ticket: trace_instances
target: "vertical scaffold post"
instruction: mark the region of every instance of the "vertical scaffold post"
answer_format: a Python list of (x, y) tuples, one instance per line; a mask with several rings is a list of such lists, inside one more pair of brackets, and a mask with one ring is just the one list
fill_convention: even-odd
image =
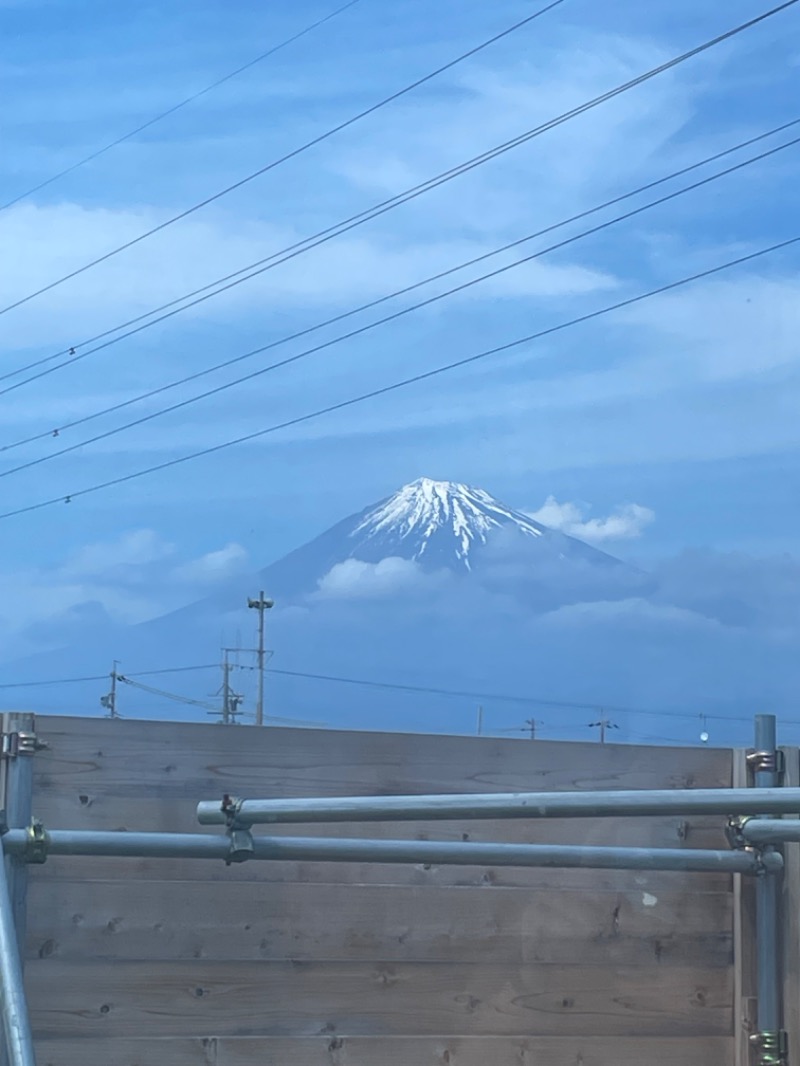
[[(11, 712), (3, 716), (4, 801), (6, 825), (10, 828), (27, 828), (32, 822), (33, 771), (33, 756), (38, 747), (35, 729), (35, 719), (32, 714)], [(4, 908), (7, 895), (9, 917), (15, 938), (15, 947), (21, 982), (23, 971), (26, 934), (28, 872), (26, 860), (5, 855), (2, 860), (4, 885), (0, 903)], [(16, 1046), (6, 1027), (7, 1040), (0, 1043), (0, 1066), (15, 1066), (19, 1063), (33, 1063), (32, 1050), (29, 1058), (19, 1058), (19, 1041)], [(27, 1016), (23, 990), (22, 1006), (27, 1026)], [(3, 1006), (3, 1018), (7, 1020), (6, 995)], [(5, 968), (2, 976), (5, 982)]]
[(5, 867), (2, 840), (0, 835), (0, 1011), (2, 1015), (6, 1059), (10, 1066), (35, 1066), (32, 1035), (25, 996), (22, 962), (14, 919), (11, 895)]
[[(756, 887), (757, 1031), (750, 1037), (755, 1066), (787, 1066), (787, 1053), (786, 1034), (782, 1028), (781, 975), (779, 912), (780, 884), (778, 876), (764, 869), (757, 876)], [(753, 774), (754, 787), (769, 788), (780, 785), (779, 758), (776, 743), (776, 720), (774, 715), (757, 715), (755, 721), (755, 750), (748, 755)]]
[[(37, 748), (35, 721), (33, 714), (11, 713), (6, 715), (5, 750), (6, 767), (5, 776), (5, 811), (6, 823), (9, 828), (27, 828), (32, 822), (33, 772), (33, 756)], [(6, 863), (8, 886), (20, 952), (23, 958), (26, 933), (27, 891), (28, 873), (26, 863), (8, 856)]]

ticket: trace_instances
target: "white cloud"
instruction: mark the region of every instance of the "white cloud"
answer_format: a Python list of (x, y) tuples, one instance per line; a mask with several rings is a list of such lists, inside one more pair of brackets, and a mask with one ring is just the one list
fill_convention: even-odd
[(443, 576), (426, 574), (417, 562), (396, 557), (388, 557), (377, 563), (368, 563), (353, 558), (337, 564), (319, 580), (317, 596), (324, 598), (357, 599), (378, 599), (402, 592), (418, 590), (426, 583), (441, 584)]
[(636, 627), (640, 626), (673, 628), (680, 630), (722, 631), (724, 627), (720, 622), (689, 609), (668, 604), (657, 604), (641, 598), (632, 598), (618, 601), (593, 601), (563, 606), (542, 616), (536, 621), (536, 625), (545, 628), (552, 625), (565, 626), (608, 626), (612, 624)]
[[(188, 315), (217, 318), (279, 307), (325, 305), (378, 294), (497, 246), (506, 232), (513, 237), (582, 207), (624, 176), (627, 182), (691, 117), (690, 93), (673, 75), (667, 75), (543, 136), (350, 236), (336, 240), (210, 302)], [(342, 218), (389, 192), (392, 196), (580, 103), (664, 58), (653, 44), (610, 35), (591, 35), (525, 63), (492, 67), (487, 61), (457, 71), (449, 84), (459, 98), (456, 108), (450, 95), (400, 100), (387, 124), (370, 131), (368, 154), (361, 129), (337, 138), (319, 176), (323, 203), (329, 198), (331, 177), (343, 179)], [(288, 178), (286, 195), (242, 201), (235, 198), (173, 226), (19, 309), (9, 321), (8, 343), (75, 344), (84, 332), (102, 330), (127, 315), (140, 313), (308, 236), (320, 227), (320, 215), (296, 196), (296, 185)], [(149, 203), (90, 207), (68, 202), (37, 205), (26, 200), (4, 213), (3, 240), (15, 253), (0, 261), (0, 286), (5, 302), (24, 295), (164, 222), (181, 206), (159, 202), (153, 187)], [(485, 295), (571, 295), (609, 287), (613, 279), (580, 263), (537, 264), (491, 284)], [(211, 143), (201, 153), (213, 175), (221, 146)], [(336, 222), (337, 208), (324, 216), (324, 226)], [(158, 143), (160, 164), (171, 145)], [(226, 143), (225, 156), (236, 150)]]
[(8, 654), (25, 650), (38, 650), (86, 631), (86, 625), (135, 625), (183, 605), (204, 594), (207, 586), (242, 571), (248, 555), (237, 543), (183, 562), (177, 547), (149, 529), (127, 531), (117, 538), (89, 543), (65, 559), (46, 567), (0, 572), (0, 634)]
[[(148, 311), (301, 241), (315, 232), (314, 228), (262, 220), (213, 215), (185, 221), (36, 298), (13, 312), (5, 334), (5, 346), (68, 345)], [(381, 296), (493, 250), (502, 241), (488, 237), (467, 240), (459, 236), (430, 239), (429, 230), (418, 236), (408, 233), (378, 235), (367, 229), (331, 242), (202, 303), (174, 321), (227, 320), (244, 312), (265, 313), (277, 307), (324, 308)], [(68, 203), (40, 206), (22, 204), (4, 213), (4, 239), (17, 253), (0, 260), (0, 287), (4, 305), (22, 298), (165, 221), (170, 213), (154, 208), (87, 208)], [(555, 264), (542, 260), (520, 267), (468, 291), (468, 298), (572, 296), (615, 286), (610, 274), (566, 262)], [(471, 273), (484, 273), (499, 265), (499, 260)]]
[(87, 544), (70, 557), (57, 570), (62, 577), (96, 580), (119, 574), (124, 569), (141, 568), (172, 557), (175, 552), (175, 546), (163, 540), (154, 530), (142, 529), (124, 533), (114, 540)]
[[(395, 122), (371, 136), (367, 148), (353, 136), (336, 162), (340, 173), (369, 191), (396, 194), (399, 183), (414, 184), (547, 122), (662, 62), (667, 54), (650, 43), (615, 35), (586, 34), (581, 38), (573, 33), (565, 47), (536, 54), (530, 61), (493, 66), (485, 60), (462, 68), (453, 76), (461, 97), (456, 108), (451, 98), (425, 101), (423, 113), (419, 100), (411, 96), (397, 105)], [(536, 138), (452, 185), (459, 195), (433, 193), (429, 200), (436, 203), (437, 221), (486, 229), (502, 225), (519, 225), (520, 219), (582, 205), (623, 176), (626, 182), (691, 119), (697, 84), (683, 85), (680, 74), (667, 74)]]
[(235, 575), (245, 570), (249, 558), (246, 550), (240, 545), (236, 543), (231, 543), (223, 548), (206, 554), (194, 560), (180, 566), (175, 570), (173, 576), (178, 580), (189, 583), (213, 583)]
[(636, 503), (620, 505), (608, 516), (591, 518), (587, 517), (588, 506), (572, 502), (559, 503), (552, 494), (538, 510), (527, 513), (537, 522), (575, 537), (594, 543), (638, 538), (655, 519), (655, 514), (651, 509)]

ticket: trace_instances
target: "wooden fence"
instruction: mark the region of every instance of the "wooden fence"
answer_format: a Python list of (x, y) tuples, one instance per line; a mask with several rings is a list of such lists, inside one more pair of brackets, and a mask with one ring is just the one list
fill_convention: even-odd
[[(728, 875), (635, 872), (253, 862), (228, 868), (214, 861), (55, 858), (30, 870), (26, 978), (40, 1065), (54, 1066), (510, 1066), (726, 1066), (734, 1061), (734, 1029), (746, 989), (734, 966), (734, 932), (742, 954), (746, 929), (734, 914), (734, 879)], [(731, 751), (352, 732), (338, 732), (39, 717), (36, 731), (49, 747), (35, 756), (34, 814), (51, 828), (196, 832), (195, 802), (223, 795), (275, 796), (730, 786), (734, 762)], [(336, 835), (724, 848), (722, 818), (667, 818), (319, 826), (299, 831)]]

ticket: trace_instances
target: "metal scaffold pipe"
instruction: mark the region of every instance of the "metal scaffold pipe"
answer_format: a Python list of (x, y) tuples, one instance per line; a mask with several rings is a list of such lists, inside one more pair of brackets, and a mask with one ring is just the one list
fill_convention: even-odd
[(3, 841), (0, 837), (0, 1004), (9, 1066), (35, 1066), (35, 1057), (23, 981), (23, 973), (11, 898), (4, 860)]
[(746, 820), (740, 826), (741, 835), (745, 842), (759, 845), (789, 843), (800, 843), (800, 820), (792, 819), (760, 819)]
[[(756, 1052), (758, 1066), (780, 1066), (785, 1060), (783, 1045), (780, 948), (780, 884), (777, 875), (764, 869), (756, 879), (756, 937), (757, 1013), (758, 1031), (750, 1036)], [(773, 789), (779, 782), (775, 716), (760, 714), (755, 717), (755, 751), (750, 754), (755, 788)], [(766, 857), (776, 853), (768, 845), (762, 854)]]
[(662, 790), (429, 795), (409, 796), (296, 798), (205, 801), (198, 803), (197, 815), (200, 825), (236, 824), (241, 825), (327, 822), (474, 819), (664, 816), (698, 814), (800, 814), (800, 788), (729, 789)]
[[(37, 844), (40, 856), (98, 856), (211, 859), (240, 862), (245, 860), (386, 863), (424, 865), (461, 865), (615, 869), (756, 874), (763, 868), (759, 856), (746, 851), (489, 843), (400, 840), (334, 839), (311, 837), (252, 837), (245, 832), (243, 841), (210, 834), (176, 834), (55, 830), (44, 834)], [(9, 830), (2, 839), (9, 854), (28, 855), (32, 845), (29, 831)], [(768, 861), (770, 869), (782, 869), (782, 857), (775, 852)]]

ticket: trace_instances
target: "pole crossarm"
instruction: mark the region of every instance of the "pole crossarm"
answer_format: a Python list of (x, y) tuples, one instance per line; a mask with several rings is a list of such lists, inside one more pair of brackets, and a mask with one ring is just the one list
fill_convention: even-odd
[(221, 801), (203, 801), (198, 804), (197, 815), (200, 824), (245, 826), (258, 824), (470, 819), (520, 819), (660, 816), (700, 814), (734, 815), (757, 814), (800, 814), (800, 788), (732, 788), (728, 789), (696, 789), (521, 793), (461, 794), (405, 796), (296, 798), (282, 799), (235, 799), (227, 795)]
[(676, 849), (637, 847), (608, 847), (467, 842), (301, 837), (252, 837), (247, 830), (232, 830), (230, 835), (64, 830), (47, 831), (34, 827), (27, 830), (8, 830), (2, 839), (5, 852), (37, 863), (50, 856), (94, 856), (215, 859), (230, 863), (250, 860), (379, 863), (426, 865), (471, 865), (680, 871), (689, 872), (725, 872), (755, 875), (782, 869), (782, 856), (775, 851), (764, 856), (753, 850)]

